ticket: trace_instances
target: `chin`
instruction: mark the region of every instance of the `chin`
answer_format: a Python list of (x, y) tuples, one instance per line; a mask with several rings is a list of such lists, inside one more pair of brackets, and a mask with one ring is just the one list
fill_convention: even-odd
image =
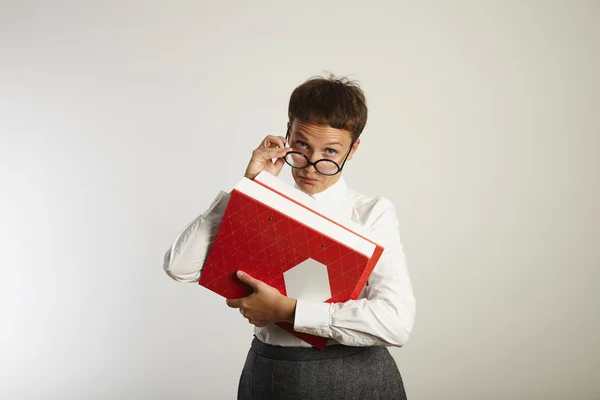
[(304, 182), (301, 180), (300, 180), (296, 182), (298, 187), (302, 189), (305, 192), (311, 194), (313, 194), (318, 191), (316, 187), (314, 185), (308, 184)]

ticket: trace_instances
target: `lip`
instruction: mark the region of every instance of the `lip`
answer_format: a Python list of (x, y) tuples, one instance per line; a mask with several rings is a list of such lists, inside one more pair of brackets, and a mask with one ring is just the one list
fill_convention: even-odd
[(318, 179), (303, 177), (305, 176), (301, 176), (301, 177), (305, 182), (310, 183), (316, 183), (320, 181)]

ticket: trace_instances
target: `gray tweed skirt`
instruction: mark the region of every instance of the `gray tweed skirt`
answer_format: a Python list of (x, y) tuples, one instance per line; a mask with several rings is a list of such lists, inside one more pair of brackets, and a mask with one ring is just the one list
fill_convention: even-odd
[(401, 375), (394, 360), (386, 347), (352, 347), (341, 345), (332, 345), (322, 351), (312, 348), (290, 348), (268, 345), (254, 338), (239, 381), (238, 400), (261, 399), (292, 400), (323, 399), (365, 400), (378, 399), (407, 399)]

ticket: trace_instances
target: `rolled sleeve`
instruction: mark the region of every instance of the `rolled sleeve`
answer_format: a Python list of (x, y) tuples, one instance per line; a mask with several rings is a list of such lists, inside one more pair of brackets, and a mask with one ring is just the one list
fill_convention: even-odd
[(207, 211), (199, 216), (186, 226), (177, 236), (172, 245), (167, 251), (164, 257), (163, 268), (167, 275), (176, 281), (186, 283), (197, 282), (200, 278), (204, 263), (215, 239), (227, 205), (230, 197), (228, 193), (224, 192), (220, 192), (213, 201)]

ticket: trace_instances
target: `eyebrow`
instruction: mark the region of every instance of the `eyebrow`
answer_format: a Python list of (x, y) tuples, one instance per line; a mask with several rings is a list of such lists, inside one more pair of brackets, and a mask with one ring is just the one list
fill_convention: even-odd
[[(324, 145), (328, 146), (335, 145), (340, 145), (338, 146), (343, 147), (343, 144), (340, 142), (335, 141), (333, 142), (329, 142)], [(296, 130), (294, 133), (299, 136), (301, 137), (299, 138), (306, 140), (308, 139), (306, 135), (305, 135), (301, 132)]]

